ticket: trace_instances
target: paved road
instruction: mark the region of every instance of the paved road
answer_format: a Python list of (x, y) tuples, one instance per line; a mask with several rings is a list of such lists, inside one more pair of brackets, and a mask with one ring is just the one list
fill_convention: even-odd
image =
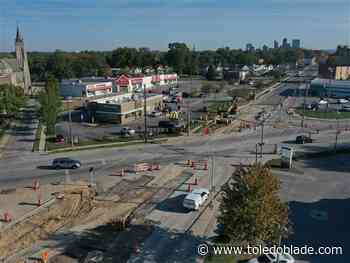
[[(17, 185), (25, 185), (38, 177), (44, 182), (51, 182), (63, 179), (65, 175), (64, 171), (49, 170), (47, 166), (54, 157), (67, 156), (76, 157), (82, 160), (83, 168), (72, 172), (71, 177), (76, 178), (88, 178), (87, 171), (89, 166), (95, 166), (97, 170), (96, 176), (101, 176), (117, 165), (126, 166), (136, 162), (149, 161), (164, 163), (169, 163), (189, 159), (203, 158), (215, 153), (217, 160), (229, 159), (233, 162), (253, 162), (255, 145), (260, 139), (260, 129), (256, 131), (247, 131), (241, 134), (204, 137), (194, 137), (175, 141), (162, 145), (146, 145), (123, 148), (113, 148), (69, 153), (65, 154), (45, 155), (38, 156), (26, 155), (21, 158), (15, 158), (11, 156), (6, 160), (0, 160), (0, 184), (1, 188), (11, 187)], [(145, 242), (145, 250), (149, 254), (143, 254), (139, 257), (134, 258), (135, 262), (151, 261), (155, 259), (160, 262), (166, 262), (166, 258), (175, 259), (177, 254), (182, 253), (184, 259), (193, 259), (193, 251), (189, 248), (195, 248), (199, 239), (177, 232), (187, 226), (193, 218), (193, 214), (182, 214), (163, 220), (170, 213), (161, 207), (149, 216), (154, 219), (162, 218), (158, 231)], [(303, 128), (292, 127), (280, 130), (267, 126), (265, 130), (265, 138), (266, 146), (293, 140), (297, 134), (304, 132)], [(328, 130), (315, 135), (316, 143), (309, 145), (293, 145), (301, 150), (314, 151), (327, 148), (333, 143), (334, 131)], [(284, 182), (287, 189), (285, 199), (291, 201), (300, 201), (297, 197), (305, 192), (305, 187), (302, 187), (304, 179), (299, 177), (298, 184), (294, 184), (295, 180), (289, 175)], [(339, 144), (350, 143), (348, 133), (343, 133), (339, 138)], [(216, 185), (220, 185), (225, 180), (221, 176), (225, 176), (228, 172), (222, 172), (216, 180)], [(324, 191), (337, 192), (339, 189), (324, 186)], [(288, 87), (283, 86), (274, 92), (275, 96)], [(314, 201), (309, 196), (305, 196), (304, 202)], [(171, 197), (176, 199), (180, 193), (176, 193)], [(311, 183), (308, 187), (313, 191)], [(340, 177), (337, 183), (341, 184)], [(324, 193), (319, 193), (321, 198)], [(38, 169), (40, 165), (42, 169)]]

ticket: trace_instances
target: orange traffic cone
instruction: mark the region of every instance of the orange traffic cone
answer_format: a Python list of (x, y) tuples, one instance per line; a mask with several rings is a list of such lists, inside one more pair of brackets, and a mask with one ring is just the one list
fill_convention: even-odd
[(37, 205), (40, 206), (42, 205), (42, 200), (40, 192), (38, 195), (38, 201)]
[(4, 215), (4, 221), (7, 222), (11, 222), (12, 221), (12, 217), (10, 213), (9, 212), (5, 212)]
[(33, 190), (35, 190), (35, 191), (39, 189), (40, 188), (40, 184), (38, 180), (34, 180), (33, 186)]

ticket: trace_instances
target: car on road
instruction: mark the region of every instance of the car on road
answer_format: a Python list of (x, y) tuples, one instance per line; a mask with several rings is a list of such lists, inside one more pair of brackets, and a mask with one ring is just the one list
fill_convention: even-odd
[(313, 141), (313, 139), (309, 137), (304, 135), (299, 135), (301, 136), (297, 136), (295, 142), (297, 143), (295, 144), (299, 144), (312, 143)]
[(76, 169), (81, 167), (81, 163), (79, 160), (68, 158), (57, 158), (53, 160), (52, 165), (55, 169)]
[(135, 130), (128, 127), (122, 127), (121, 131), (120, 132), (121, 135), (124, 136), (131, 136), (135, 135), (136, 131)]
[(277, 255), (278, 254), (268, 253), (270, 254), (265, 254), (256, 258), (251, 259), (247, 262), (250, 263), (290, 263), (294, 263), (295, 261), (295, 259), (289, 254), (285, 253)]
[(183, 206), (188, 209), (193, 210), (199, 210), (200, 206), (208, 199), (209, 195), (209, 190), (204, 188), (198, 188), (196, 189), (195, 189), (184, 198), (183, 202)]

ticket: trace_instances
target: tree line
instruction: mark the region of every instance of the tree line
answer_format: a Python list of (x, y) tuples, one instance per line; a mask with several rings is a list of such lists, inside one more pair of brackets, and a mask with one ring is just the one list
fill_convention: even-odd
[(133, 68), (139, 67), (143, 68), (148, 67), (156, 68), (157, 64), (166, 65), (172, 68), (179, 74), (199, 74), (200, 70), (209, 66), (226, 65), (230, 66), (239, 65), (251, 65), (259, 62), (262, 58), (265, 64), (271, 64), (276, 65), (284, 63), (293, 63), (300, 59), (310, 55), (313, 51), (301, 49), (277, 49), (257, 50), (253, 52), (244, 51), (239, 49), (232, 49), (228, 47), (220, 48), (216, 50), (196, 51), (187, 46), (185, 43), (174, 42), (169, 44), (167, 51), (155, 51), (148, 48), (139, 48), (121, 47), (111, 51), (94, 51), (66, 52), (58, 50), (54, 52), (33, 52), (29, 53), (29, 60), (31, 73), (33, 81), (45, 81), (49, 73), (58, 79), (71, 78), (78, 78), (86, 76), (102, 76), (111, 75), (111, 68), (118, 68), (126, 70)]

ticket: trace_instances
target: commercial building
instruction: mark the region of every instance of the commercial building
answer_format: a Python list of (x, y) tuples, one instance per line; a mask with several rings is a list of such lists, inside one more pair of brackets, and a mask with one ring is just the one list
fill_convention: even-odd
[[(91, 122), (110, 122), (118, 124), (126, 124), (136, 120), (144, 116), (144, 99), (143, 94), (124, 93), (122, 94), (117, 94), (103, 98), (95, 99), (88, 101), (86, 105), (85, 105)], [(151, 94), (147, 94), (146, 99), (146, 112), (150, 112), (156, 109), (161, 109), (162, 107), (163, 95)]]
[(282, 44), (282, 48), (286, 49), (290, 47), (289, 42), (288, 44), (288, 39), (286, 38), (284, 38)]
[(129, 75), (122, 75), (114, 80), (116, 88), (118, 92), (124, 92), (129, 93), (142, 91), (143, 89), (147, 90), (164, 86), (176, 86), (178, 82), (178, 77), (176, 73), (170, 74), (163, 74), (146, 76), (142, 75), (137, 75), (133, 76)]
[(350, 80), (350, 56), (334, 56), (329, 58), (325, 61), (322, 61), (319, 66), (319, 73), (320, 77), (338, 80)]
[(81, 79), (62, 80), (60, 84), (60, 95), (64, 98), (72, 97), (75, 98), (89, 98), (99, 96), (104, 96), (109, 95), (113, 93), (113, 80), (109, 79), (101, 78), (85, 78)]
[(275, 40), (274, 43), (274, 49), (278, 49), (279, 47), (279, 42)]
[(292, 48), (296, 49), (300, 49), (301, 47), (301, 41), (298, 39), (293, 39), (292, 42)]
[(317, 78), (312, 81), (310, 85), (310, 93), (312, 96), (327, 97), (342, 98), (346, 97), (350, 97), (350, 81), (344, 81), (327, 79), (323, 79)]

